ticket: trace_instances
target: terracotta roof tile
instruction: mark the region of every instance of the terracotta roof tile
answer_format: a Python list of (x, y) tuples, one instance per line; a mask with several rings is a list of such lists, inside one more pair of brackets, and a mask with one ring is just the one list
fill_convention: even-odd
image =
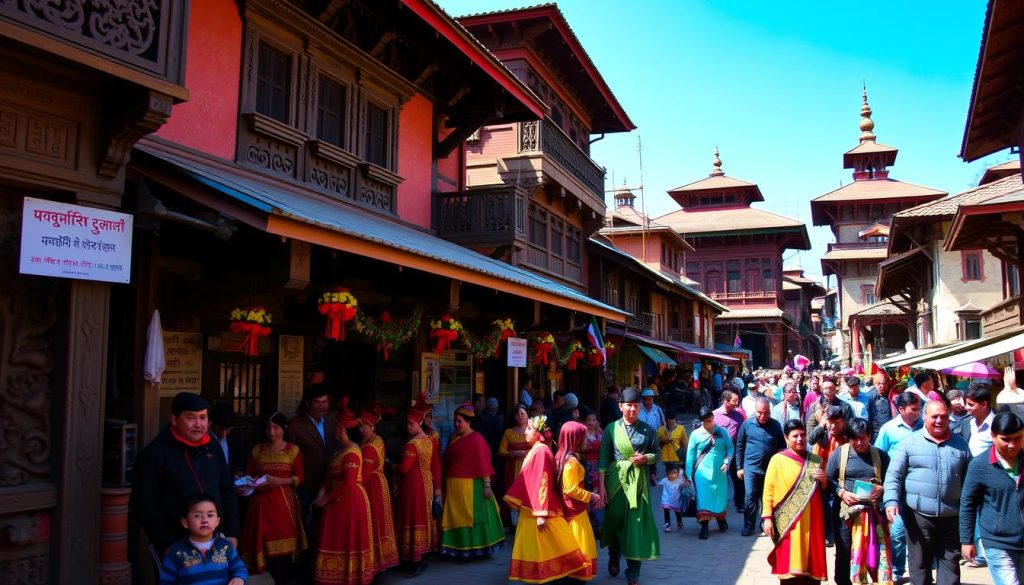
[(757, 188), (756, 184), (737, 179), (723, 175), (712, 176), (668, 190), (669, 193), (678, 192), (694, 191), (742, 187), (752, 187)]
[(954, 195), (949, 196), (898, 212), (894, 214), (894, 222), (902, 218), (945, 217), (953, 217), (960, 205), (974, 205), (983, 204), (995, 198), (1021, 191), (1024, 186), (1021, 181), (1021, 175), (1018, 173)]
[(763, 210), (749, 207), (737, 207), (721, 209), (707, 209), (696, 211), (690, 211), (683, 209), (655, 218), (658, 223), (669, 226), (677, 231), (688, 235), (721, 232), (770, 229), (775, 228), (801, 228), (805, 230), (805, 224), (799, 221)]
[(936, 198), (946, 195), (946, 192), (926, 187), (892, 179), (872, 179), (866, 180), (854, 181), (840, 188), (820, 196), (812, 200), (812, 204), (822, 202), (856, 201), (868, 199), (880, 199), (918, 197), (929, 197)]

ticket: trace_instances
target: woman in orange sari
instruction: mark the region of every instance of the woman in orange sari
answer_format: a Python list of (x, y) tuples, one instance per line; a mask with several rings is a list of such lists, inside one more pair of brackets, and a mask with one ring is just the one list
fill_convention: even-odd
[(246, 475), (256, 478), (266, 475), (267, 481), (253, 492), (241, 533), (240, 551), (244, 561), (253, 573), (269, 571), (275, 583), (285, 583), (291, 578), (299, 552), (308, 548), (295, 488), (303, 479), (303, 465), (298, 446), (284, 441), (288, 420), (283, 414), (276, 412), (268, 418), (266, 426), (267, 441), (254, 447), (247, 462)]
[(362, 484), (362, 458), (359, 446), (348, 436), (347, 430), (359, 426), (359, 419), (347, 408), (348, 398), (344, 397), (341, 403), (336, 430), (339, 447), (328, 467), (328, 478), (313, 505), (322, 509), (318, 535), (318, 544), (315, 550), (313, 581), (315, 585), (368, 585), (374, 577), (376, 564), (372, 542), (374, 538), (369, 502)]
[(361, 452), (363, 460), (362, 481), (369, 500), (374, 537), (373, 542), (376, 567), (374, 572), (380, 572), (397, 565), (399, 561), (394, 527), (393, 510), (389, 488), (384, 473), (385, 448), (383, 440), (375, 432), (375, 427), (381, 418), (380, 410), (374, 406), (369, 409), (361, 411), (360, 422), (360, 431), (362, 435)]
[(426, 567), (425, 555), (432, 550), (437, 521), (432, 514), (434, 500), (440, 501), (442, 491), (440, 487), (440, 460), (433, 448), (432, 440), (423, 431), (421, 424), (430, 405), (418, 402), (407, 413), (407, 428), (410, 438), (405, 447), (402, 461), (395, 471), (400, 478), (396, 508), (396, 531), (399, 557), (404, 571), (410, 576), (419, 575)]
[[(512, 485), (522, 466), (524, 458), (531, 447), (526, 440), (526, 429), (528, 417), (528, 407), (523, 403), (518, 403), (512, 413), (512, 426), (505, 430), (499, 445), (498, 452), (499, 457), (504, 461), (503, 478), (503, 485), (506, 490)], [(516, 523), (518, 513), (509, 509), (508, 504), (502, 501), (503, 519), (508, 521), (513, 528)]]
[(806, 432), (803, 422), (798, 419), (791, 419), (784, 424), (784, 432), (788, 448), (772, 456), (766, 472), (762, 501), (763, 531), (774, 540), (774, 547), (768, 558), (773, 573), (786, 585), (810, 585), (828, 579), (824, 544), (825, 530), (821, 493), (827, 480), (821, 459), (807, 450)]

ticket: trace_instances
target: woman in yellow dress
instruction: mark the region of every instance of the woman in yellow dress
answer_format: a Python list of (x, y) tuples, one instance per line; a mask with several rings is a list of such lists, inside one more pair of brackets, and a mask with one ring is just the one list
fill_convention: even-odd
[(505, 501), (520, 513), (515, 536), (508, 579), (530, 583), (544, 583), (586, 571), (590, 564), (582, 553), (563, 514), (560, 495), (557, 490), (557, 472), (554, 457), (549, 446), (551, 434), (544, 415), (530, 419), (525, 433), (531, 448), (524, 461), (521, 471), (505, 495)]
[[(518, 403), (513, 410), (511, 427), (505, 430), (499, 445), (498, 452), (499, 457), (504, 461), (502, 483), (506, 490), (512, 485), (521, 468), (525, 457), (530, 448), (529, 444), (526, 440), (526, 430), (528, 418), (528, 407), (523, 403)], [(503, 519), (509, 521), (510, 526), (514, 527), (516, 523), (516, 513), (510, 510), (503, 501)]]
[(661, 447), (660, 458), (665, 468), (666, 476), (670, 468), (678, 468), (682, 464), (679, 454), (685, 453), (688, 445), (688, 437), (684, 425), (679, 424), (676, 420), (677, 412), (669, 407), (665, 412), (665, 419), (666, 425), (658, 428), (658, 440)]
[(579, 454), (587, 437), (588, 431), (586, 426), (577, 422), (571, 421), (564, 424), (560, 431), (556, 461), (564, 514), (579, 548), (588, 563), (588, 567), (569, 576), (574, 579), (588, 581), (596, 577), (597, 561), (597, 548), (595, 536), (587, 512), (590, 505), (599, 508), (602, 504), (600, 496), (597, 492), (589, 492), (583, 487), (587, 471)]
[(385, 447), (382, 438), (375, 433), (375, 428), (381, 419), (381, 414), (378, 408), (371, 406), (370, 410), (362, 410), (360, 415), (361, 451), (363, 461), (362, 480), (370, 505), (371, 519), (375, 537), (373, 541), (376, 565), (375, 572), (381, 572), (399, 563), (391, 497), (387, 481), (384, 474)]

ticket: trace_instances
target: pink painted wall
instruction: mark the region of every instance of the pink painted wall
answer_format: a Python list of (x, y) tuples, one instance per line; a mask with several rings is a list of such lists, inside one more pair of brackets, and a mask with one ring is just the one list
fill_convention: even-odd
[(233, 159), (236, 145), (243, 28), (236, 2), (232, 0), (203, 0), (191, 3), (189, 23), (185, 82), (190, 94), (190, 101), (174, 106), (171, 117), (156, 134), (165, 139), (227, 159)]
[(401, 219), (428, 229), (431, 227), (432, 174), (433, 158), (433, 107), (430, 101), (419, 95), (415, 95), (401, 110), (399, 121), (398, 173), (404, 179), (398, 188), (398, 214)]

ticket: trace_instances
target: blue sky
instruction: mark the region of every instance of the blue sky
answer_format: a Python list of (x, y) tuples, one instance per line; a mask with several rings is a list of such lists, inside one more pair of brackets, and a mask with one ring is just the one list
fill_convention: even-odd
[[(652, 0), (633, 2), (602, 0), (564, 0), (557, 4), (638, 130), (609, 136), (593, 145), (592, 158), (608, 169), (606, 188), (643, 185), (645, 211), (654, 218), (678, 208), (665, 191), (704, 177), (710, 172), (713, 150), (718, 144), (725, 174), (758, 184), (767, 201), (756, 206), (807, 222), (813, 250), (785, 255), (787, 267), (799, 265), (810, 275), (821, 275), (820, 258), (832, 236), (828, 227), (811, 228), (809, 200), (851, 181), (850, 171), (842, 168), (842, 153), (858, 144), (862, 81), (866, 82), (878, 142), (900, 148), (889, 177), (955, 193), (974, 187), (986, 167), (1011, 159), (1008, 150), (969, 164), (958, 158), (979, 49), (986, 3), (982, 0), (884, 2), (873, 0), (855, 2)], [(507, 0), (438, 0), (452, 16), (531, 5)], [(642, 145), (643, 174), (641, 178), (638, 139)]]

